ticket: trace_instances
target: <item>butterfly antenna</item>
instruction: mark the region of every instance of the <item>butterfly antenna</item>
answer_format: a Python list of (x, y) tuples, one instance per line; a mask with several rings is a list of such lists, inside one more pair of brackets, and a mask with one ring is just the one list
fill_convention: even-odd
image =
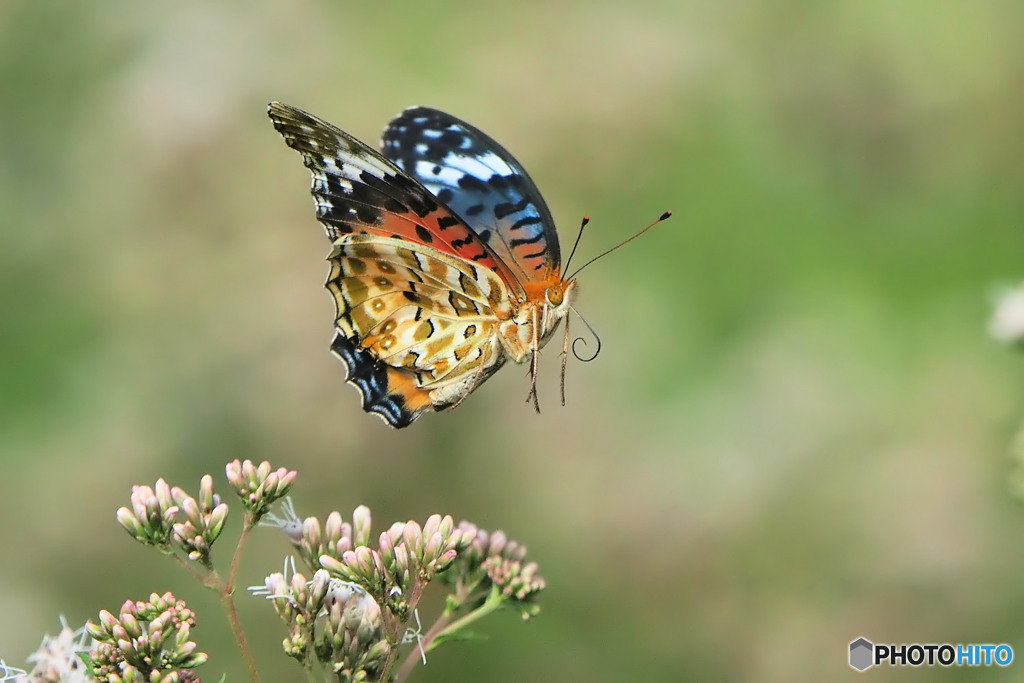
[(581, 223), (578, 234), (573, 247), (563, 269), (563, 273), (568, 271), (568, 267), (571, 262), (582, 236), (584, 228), (588, 224), (590, 220), (589, 216), (584, 216)]
[(578, 274), (589, 265), (627, 244), (645, 233), (656, 225), (668, 219), (672, 215), (672, 211), (666, 211), (657, 219), (635, 234), (616, 245), (596, 256), (588, 261), (571, 275), (564, 279), (569, 280), (575, 279)]
[(570, 308), (581, 320), (590, 332), (596, 341), (597, 349), (588, 357), (581, 356), (576, 347), (577, 342), (582, 342), (586, 347), (587, 340), (582, 337), (578, 337), (572, 341), (572, 347), (573, 355), (579, 360), (583, 362), (588, 362), (593, 361), (597, 357), (601, 350), (601, 341), (599, 336), (594, 329), (578, 311), (574, 307), (570, 306)]

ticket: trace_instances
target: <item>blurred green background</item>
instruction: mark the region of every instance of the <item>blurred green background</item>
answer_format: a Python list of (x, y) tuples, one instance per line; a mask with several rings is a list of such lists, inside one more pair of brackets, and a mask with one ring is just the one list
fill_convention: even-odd
[[(524, 626), (511, 611), (481, 623), (487, 641), (443, 647), (414, 681), (818, 681), (857, 676), (846, 664), (847, 643), (861, 635), (877, 642), (1007, 642), (1024, 658), (1024, 510), (1008, 495), (1008, 444), (1024, 414), (1021, 360), (985, 336), (992, 286), (1021, 278), (1024, 225), (1024, 5), (1016, 0), (943, 3), (921, 0), (682, 2), (281, 2), (62, 3), (9, 0), (0, 5), (0, 352), (0, 549), (0, 656), (19, 664), (63, 613), (73, 625), (153, 591), (172, 590), (201, 613), (196, 638), (214, 656), (201, 675), (245, 679), (215, 601), (173, 565), (130, 541), (113, 519), (134, 484), (164, 478), (188, 488), (236, 457), (297, 469), (296, 502), (303, 516), (370, 505), (378, 528), (441, 511), (526, 542), (549, 582), (540, 618)], [(505, 369), (451, 414), (429, 415), (400, 433), (364, 413), (329, 348), (333, 303), (323, 287), (328, 245), (312, 213), (308, 173), (265, 118), (271, 98), (303, 107), (372, 143), (391, 116), (412, 103), (439, 107), (479, 126), (516, 154), (538, 182), (569, 243), (582, 214), (594, 219), (580, 255), (594, 255), (671, 208), (677, 216), (584, 274), (578, 306), (605, 343), (597, 362), (569, 364), (567, 407), (559, 407), (556, 347), (542, 358), (541, 415), (532, 414), (524, 368)], [(267, 604), (239, 597), (266, 681), (301, 679), (278, 649), (285, 630)], [(1020, 661), (1007, 670), (875, 670), (873, 680), (1020, 680)], [(259, 584), (289, 548), (269, 531), (251, 544), (241, 583)]]

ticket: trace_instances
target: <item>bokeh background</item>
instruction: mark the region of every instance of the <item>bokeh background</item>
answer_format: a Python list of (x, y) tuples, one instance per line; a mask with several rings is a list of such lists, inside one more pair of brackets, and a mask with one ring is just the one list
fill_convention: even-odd
[[(300, 471), (294, 497), (303, 516), (369, 504), (379, 527), (442, 511), (526, 542), (549, 582), (540, 617), (524, 626), (511, 611), (481, 623), (485, 641), (443, 647), (414, 681), (818, 681), (850, 676), (846, 644), (861, 635), (877, 642), (1007, 642), (1024, 657), (1024, 509), (1009, 495), (1009, 444), (1024, 415), (1023, 360), (985, 335), (992, 288), (1021, 278), (1024, 225), (1024, 6), (1014, 0), (938, 4), (929, 0), (763, 1), (372, 2), (301, 0), (287, 2), (62, 3), (9, 0), (0, 5), (0, 483), (0, 656), (19, 664), (63, 613), (73, 625), (153, 590), (172, 590), (200, 611), (199, 644), (214, 655), (203, 678), (245, 678), (214, 600), (170, 563), (130, 541), (113, 519), (133, 485), (162, 477), (189, 488), (233, 458), (264, 459)], [(391, 116), (412, 103), (441, 107), (481, 127), (513, 151), (538, 181), (568, 243), (584, 213), (594, 218), (581, 255), (594, 255), (671, 208), (675, 218), (584, 273), (578, 305), (605, 344), (597, 361), (569, 365), (567, 407), (559, 407), (557, 351), (543, 355), (540, 417), (526, 403), (525, 370), (506, 368), (451, 414), (429, 415), (401, 433), (364, 414), (329, 348), (333, 303), (323, 287), (328, 245), (312, 214), (307, 172), (265, 118), (271, 98), (306, 108), (372, 143)], [(278, 649), (284, 630), (266, 604), (243, 597), (241, 610), (267, 681), (302, 679)], [(1020, 661), (1007, 670), (877, 670), (874, 680), (1020, 680)], [(287, 545), (269, 530), (251, 544), (241, 583), (255, 584), (280, 567)]]

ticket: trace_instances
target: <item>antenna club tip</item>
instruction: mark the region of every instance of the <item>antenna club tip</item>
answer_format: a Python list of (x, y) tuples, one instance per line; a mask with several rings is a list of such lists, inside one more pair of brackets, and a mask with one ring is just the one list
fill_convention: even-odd
[(659, 221), (663, 221), (667, 219), (673, 215), (672, 211), (666, 211), (659, 217)]

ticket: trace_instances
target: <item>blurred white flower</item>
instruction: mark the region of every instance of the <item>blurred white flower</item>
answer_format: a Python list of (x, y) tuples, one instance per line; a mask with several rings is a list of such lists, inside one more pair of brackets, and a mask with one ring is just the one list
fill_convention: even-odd
[(62, 629), (57, 636), (45, 636), (38, 650), (29, 656), (28, 660), (34, 667), (29, 677), (23, 680), (37, 682), (84, 683), (95, 680), (88, 673), (85, 664), (79, 656), (79, 652), (86, 652), (94, 646), (94, 642), (82, 628), (72, 630), (62, 615), (61, 620)]
[(1010, 344), (1024, 344), (1024, 284), (1005, 290), (999, 294), (993, 315), (989, 324), (989, 334), (998, 341)]

